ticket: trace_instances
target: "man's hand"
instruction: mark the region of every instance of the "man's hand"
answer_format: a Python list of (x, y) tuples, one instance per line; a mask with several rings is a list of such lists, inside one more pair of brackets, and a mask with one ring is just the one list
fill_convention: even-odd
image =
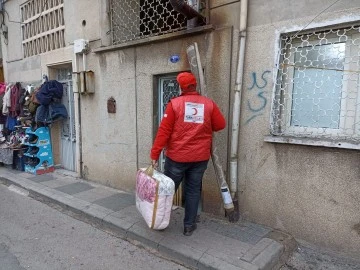
[(157, 160), (152, 160), (151, 163), (154, 168), (157, 168), (158, 167), (158, 163)]

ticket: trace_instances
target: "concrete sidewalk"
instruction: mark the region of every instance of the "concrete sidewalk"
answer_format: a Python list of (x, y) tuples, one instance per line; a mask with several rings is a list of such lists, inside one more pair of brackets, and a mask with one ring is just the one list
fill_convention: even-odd
[(183, 208), (173, 210), (169, 227), (163, 231), (156, 231), (149, 229), (136, 209), (134, 194), (128, 193), (80, 179), (70, 172), (63, 170), (57, 170), (53, 173), (38, 176), (0, 166), (0, 182), (7, 185), (16, 185), (29, 191), (30, 195), (40, 200), (60, 206), (82, 220), (93, 223), (100, 228), (109, 231), (126, 240), (139, 244), (156, 251), (164, 256), (196, 269), (246, 270), (277, 269), (295, 247), (295, 241), (288, 235), (263, 226), (248, 222), (240, 221), (236, 223), (229, 223), (226, 219), (215, 218), (202, 213), (198, 228), (191, 237), (183, 236), (182, 231)]

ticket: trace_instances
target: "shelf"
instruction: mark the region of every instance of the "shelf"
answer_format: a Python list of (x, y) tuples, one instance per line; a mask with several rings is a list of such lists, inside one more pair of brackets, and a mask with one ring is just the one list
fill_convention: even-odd
[(24, 157), (25, 156), (30, 159), (38, 159), (38, 161), (34, 167), (28, 164), (25, 164), (25, 171), (34, 174), (38, 175), (54, 171), (54, 166), (52, 149), (51, 145), (50, 132), (48, 127), (41, 127), (33, 131), (29, 128), (25, 131), (27, 135), (34, 136), (38, 137), (36, 143), (31, 143), (27, 142), (25, 145), (29, 146), (28, 152), (30, 152), (34, 147), (38, 148), (38, 152), (36, 154), (24, 153)]

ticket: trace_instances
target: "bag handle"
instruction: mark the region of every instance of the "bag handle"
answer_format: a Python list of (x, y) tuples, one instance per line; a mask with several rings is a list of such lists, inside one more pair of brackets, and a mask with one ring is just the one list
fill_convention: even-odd
[(151, 177), (153, 176), (154, 171), (154, 167), (155, 166), (151, 165), (144, 171), (145, 174)]

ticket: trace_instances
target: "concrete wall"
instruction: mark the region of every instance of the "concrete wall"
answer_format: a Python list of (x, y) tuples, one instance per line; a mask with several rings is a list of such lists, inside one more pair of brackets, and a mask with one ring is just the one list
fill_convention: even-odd
[[(134, 49), (124, 50), (93, 56), (97, 60), (94, 64), (95, 75), (98, 86), (94, 95), (81, 97), (82, 119), (82, 142), (84, 177), (88, 179), (95, 180), (114, 187), (122, 188), (128, 190), (133, 190), (133, 181), (137, 166), (136, 101), (136, 91), (134, 78), (135, 74)], [(107, 114), (107, 99), (113, 97), (116, 101), (117, 110), (116, 114)]]
[(30, 57), (23, 61), (22, 38), (20, 19), (20, 5), (27, 1), (23, 0), (14, 0), (6, 2), (5, 7), (6, 11), (9, 16), (5, 16), (5, 22), (8, 28), (8, 39), (1, 38), (4, 63), (4, 73), (6, 82), (11, 82), (34, 83), (39, 84), (42, 78), (41, 69), (41, 63), (40, 56), (36, 56)]
[[(189, 69), (186, 53), (186, 47), (194, 42), (198, 43), (205, 72), (209, 96), (217, 102), (228, 119), (229, 112), (229, 100), (231, 84), (231, 74), (233, 38), (233, 29), (229, 26), (225, 25), (211, 33), (148, 44), (107, 52), (101, 52), (94, 54), (89, 54), (89, 68), (95, 71), (97, 88), (95, 95), (81, 96), (81, 106), (82, 148), (84, 175), (86, 179), (103, 183), (113, 187), (133, 191), (135, 186), (134, 176), (138, 167), (147, 167), (150, 161), (149, 152), (154, 138), (153, 103), (157, 101), (154, 96), (154, 86), (157, 76), (175, 73)], [(206, 211), (219, 214), (223, 212), (223, 207), (211, 163), (204, 180), (204, 207)], [(224, 168), (226, 172), (228, 129), (218, 134), (217, 139)], [(109, 97), (116, 98), (117, 114), (107, 114), (106, 103)], [(171, 54), (180, 54), (180, 61), (174, 64), (169, 61)]]
[[(249, 4), (249, 13), (244, 81), (241, 109), (241, 123), (239, 153), (239, 184), (241, 213), (248, 219), (286, 231), (303, 241), (356, 256), (360, 247), (360, 206), (359, 202), (360, 182), (360, 151), (308, 146), (304, 145), (276, 144), (264, 142), (264, 137), (269, 134), (271, 100), (274, 89), (274, 79), (278, 59), (279, 37), (281, 33), (300, 30), (317, 16), (309, 27), (319, 27), (342, 22), (360, 20), (359, 4), (354, 1), (339, 2), (317, 17), (321, 11), (331, 4), (327, 1), (251, 0)], [(149, 152), (153, 139), (153, 121), (154, 83), (156, 76), (174, 73), (189, 69), (185, 53), (186, 47), (196, 41), (199, 45), (209, 95), (219, 104), (230, 125), (233, 89), (236, 67), (238, 44), (239, 1), (213, 0), (210, 4), (210, 21), (217, 30), (210, 32), (154, 43), (140, 45), (108, 52), (91, 53), (87, 54), (88, 68), (95, 72), (96, 91), (94, 95), (82, 95), (80, 99), (82, 160), (83, 164), (83, 176), (87, 179), (130, 191), (134, 190), (136, 169), (149, 165)], [(7, 81), (39, 82), (43, 75), (56, 66), (73, 62), (72, 44), (75, 39), (83, 38), (91, 40), (92, 50), (109, 44), (108, 25), (106, 0), (65, 0), (66, 38), (67, 47), (38, 56), (22, 59), (20, 25), (8, 22), (9, 30), (8, 46), (3, 43), (4, 67)], [(204, 211), (219, 214), (224, 213), (211, 163), (204, 179)], [(225, 173), (228, 177), (228, 129), (216, 136)], [(6, 8), (12, 20), (18, 19), (20, 0), (6, 1)], [(107, 114), (106, 103), (109, 97), (116, 98), (117, 114)], [(175, 53), (179, 54), (181, 60), (174, 65), (169, 60), (169, 56)], [(248, 103), (263, 108), (256, 116), (248, 107)], [(265, 102), (258, 99), (259, 90), (255, 86), (255, 80), (264, 92)]]
[[(241, 210), (243, 214), (251, 220), (290, 232), (297, 238), (319, 246), (347, 253), (359, 258), (360, 240), (360, 206), (359, 202), (360, 182), (360, 154), (358, 150), (335, 149), (300, 145), (281, 145), (264, 142), (264, 136), (269, 135), (270, 109), (278, 58), (279, 34), (301, 30), (317, 15), (332, 3), (328, 1), (300, 1), (276, 0), (269, 1), (255, 0), (250, 3), (243, 94), (242, 99), (240, 151), (239, 161), (240, 167)], [(308, 28), (318, 27), (360, 19), (359, 1), (341, 1), (315, 19)], [(248, 102), (254, 107), (262, 107), (260, 113), (251, 111)], [(263, 90), (266, 104), (256, 95)], [(255, 79), (260, 87), (254, 86)]]
[[(90, 56), (98, 60), (93, 70), (99, 71), (97, 77), (99, 87), (95, 95), (82, 97), (82, 112), (83, 154), (83, 159), (85, 178), (102, 182), (108, 185), (132, 191), (135, 186), (134, 175), (138, 167), (147, 167), (150, 161), (149, 153), (153, 140), (153, 113), (153, 103), (158, 101), (154, 96), (153, 86), (158, 75), (164, 75), (189, 70), (186, 54), (186, 47), (195, 41), (198, 43), (203, 61), (207, 63), (206, 68), (209, 95), (218, 102), (225, 115), (228, 115), (229, 88), (230, 74), (232, 28), (225, 28), (209, 34), (204, 34), (188, 38), (182, 38), (156, 44), (150, 44), (109, 52), (103, 52)], [(214, 190), (218, 193), (214, 175), (209, 172), (204, 189), (205, 196), (214, 198), (206, 200), (206, 207), (211, 211), (215, 211), (211, 205), (216, 205), (215, 213), (222, 209), (219, 196), (213, 196)], [(227, 143), (227, 132), (225, 131), (218, 137), (219, 145), (223, 145), (221, 152), (226, 169)], [(117, 107), (117, 114), (107, 114), (106, 103), (109, 97), (115, 98)], [(175, 53), (179, 53), (181, 61), (174, 64), (169, 61), (170, 56)], [(219, 69), (211, 69), (212, 66), (222, 67)], [(99, 164), (99, 159), (105, 162)], [(216, 57), (219, 53), (221, 57)]]

